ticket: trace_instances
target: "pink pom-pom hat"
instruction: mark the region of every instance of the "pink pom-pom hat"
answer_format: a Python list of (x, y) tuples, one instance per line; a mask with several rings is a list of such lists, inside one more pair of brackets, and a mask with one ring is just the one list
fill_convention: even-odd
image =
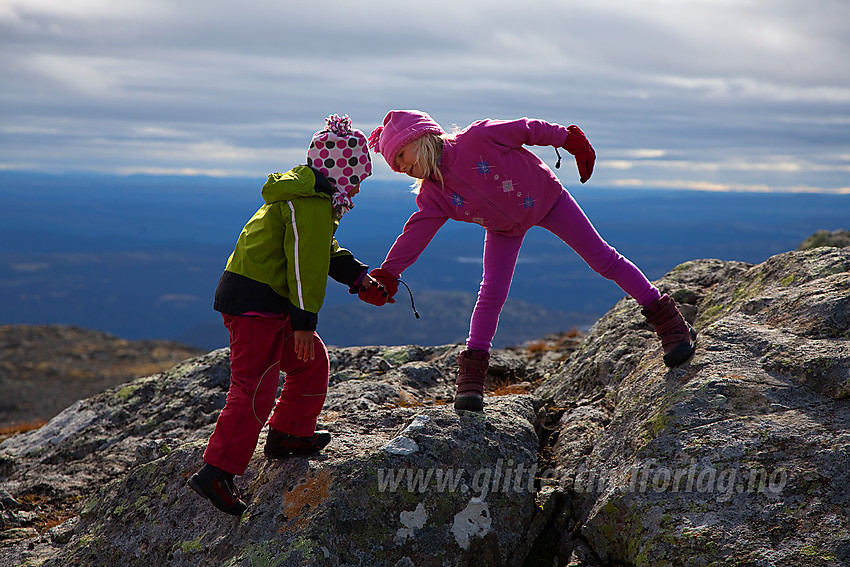
[(441, 135), (445, 133), (438, 123), (427, 114), (423, 112), (414, 110), (391, 110), (385, 117), (382, 125), (374, 129), (369, 138), (369, 147), (383, 155), (387, 163), (393, 171), (400, 172), (395, 165), (395, 159), (401, 149), (410, 142), (428, 133)]
[(307, 164), (322, 173), (336, 189), (347, 195), (352, 188), (372, 174), (372, 166), (368, 148), (368, 142), (364, 133), (351, 127), (351, 119), (347, 116), (330, 115), (326, 120), (326, 127), (313, 135), (307, 154)]

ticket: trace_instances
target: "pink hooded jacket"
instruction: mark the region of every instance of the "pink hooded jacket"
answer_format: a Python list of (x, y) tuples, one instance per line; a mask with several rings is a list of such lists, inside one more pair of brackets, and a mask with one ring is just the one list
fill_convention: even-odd
[(524, 118), (510, 121), (494, 120), (477, 121), (444, 143), (440, 165), (444, 186), (435, 178), (425, 179), (416, 200), (419, 210), (411, 215), (387, 256), (381, 267), (397, 277), (418, 258), (438, 231), (448, 219), (480, 224), (487, 230), (514, 236), (522, 235), (539, 222), (552, 208), (563, 190), (560, 181), (546, 164), (523, 145), (563, 147), (569, 134), (566, 127), (539, 120)]

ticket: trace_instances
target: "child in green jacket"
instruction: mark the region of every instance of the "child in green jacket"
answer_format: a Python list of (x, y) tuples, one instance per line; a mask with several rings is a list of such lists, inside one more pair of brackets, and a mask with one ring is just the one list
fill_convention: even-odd
[[(232, 480), (245, 472), (267, 419), (271, 416), (264, 453), (274, 459), (320, 451), (331, 441), (329, 432), (315, 430), (328, 387), (329, 363), (326, 347), (315, 331), (329, 276), (363, 295), (386, 294), (382, 286), (367, 274), (367, 267), (337, 243), (334, 235), (342, 215), (353, 207), (352, 198), (360, 191), (360, 184), (372, 171), (365, 134), (351, 128), (350, 119), (333, 115), (326, 120), (326, 128), (313, 136), (306, 163), (287, 172), (271, 174), (261, 192), (265, 203), (244, 226), (216, 290), (214, 308), (221, 312), (230, 334), (231, 382), (227, 397), (204, 455), (204, 467), (187, 481), (189, 486), (224, 512), (239, 516), (246, 508)], [(281, 370), (286, 376), (281, 394), (275, 403)]]

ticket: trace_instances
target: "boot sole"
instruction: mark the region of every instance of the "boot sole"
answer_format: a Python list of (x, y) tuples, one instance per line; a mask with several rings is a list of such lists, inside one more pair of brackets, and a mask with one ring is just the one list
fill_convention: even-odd
[(690, 343), (683, 342), (679, 344), (672, 350), (668, 353), (664, 354), (663, 359), (666, 366), (670, 368), (674, 368), (683, 364), (690, 360), (694, 355), (696, 348), (695, 343), (697, 336), (697, 332), (689, 325), (691, 339)]
[(460, 395), (455, 397), (454, 406), (456, 410), (462, 410), (479, 412), (483, 412), (484, 403), (483, 402), (483, 397), (475, 395)]
[(314, 455), (320, 453), (323, 447), (322, 448), (297, 450), (286, 450), (278, 451), (266, 449), (264, 447), (264, 454), (267, 458), (276, 460), (285, 459), (291, 457), (300, 457)]
[(294, 456), (309, 456), (320, 452), (329, 444), (332, 439), (329, 437), (326, 441), (321, 442), (317, 445), (305, 448), (297, 449), (287, 449), (271, 447), (267, 444), (264, 448), (264, 454), (267, 458), (276, 460), (285, 459)]
[(267, 458), (275, 460), (280, 460), (292, 457), (307, 456), (319, 453), (322, 449), (310, 450), (277, 451), (264, 449), (264, 454)]

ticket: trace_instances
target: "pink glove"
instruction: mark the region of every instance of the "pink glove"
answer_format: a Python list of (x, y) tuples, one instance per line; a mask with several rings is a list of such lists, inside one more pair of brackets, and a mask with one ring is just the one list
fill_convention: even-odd
[(575, 157), (577, 165), (581, 183), (585, 183), (591, 176), (593, 171), (596, 155), (594, 150), (579, 127), (575, 125), (571, 125), (567, 128), (568, 132), (568, 137), (562, 147)]
[(387, 271), (376, 267), (370, 274), (372, 281), (367, 283), (365, 279), (357, 296), (363, 301), (376, 306), (381, 306), (387, 303), (395, 303), (394, 296), (398, 289), (398, 280)]

